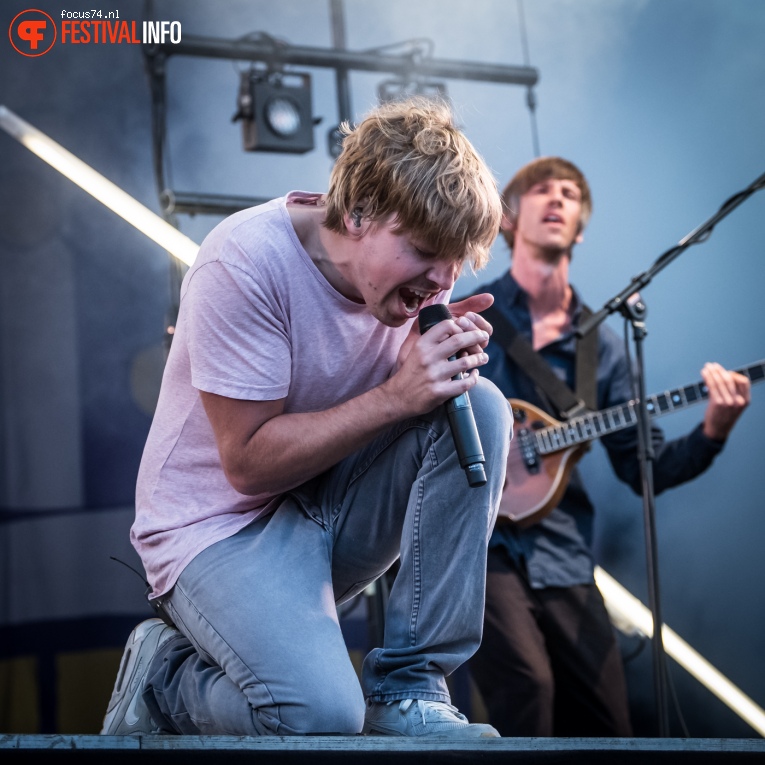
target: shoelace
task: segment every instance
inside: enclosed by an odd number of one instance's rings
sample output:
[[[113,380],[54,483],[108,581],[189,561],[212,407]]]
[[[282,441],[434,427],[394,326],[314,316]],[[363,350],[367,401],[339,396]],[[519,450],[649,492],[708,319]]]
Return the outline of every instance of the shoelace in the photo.
[[[402,713],[406,713],[413,703],[416,703],[421,716],[423,727],[428,723],[426,712],[431,712],[431,722],[454,722],[454,717],[458,721],[463,722],[467,719],[456,708],[444,702],[430,701],[424,701],[420,699],[405,699],[400,702],[399,708]],[[447,715],[453,719],[446,720],[433,720],[433,716],[441,717]]]

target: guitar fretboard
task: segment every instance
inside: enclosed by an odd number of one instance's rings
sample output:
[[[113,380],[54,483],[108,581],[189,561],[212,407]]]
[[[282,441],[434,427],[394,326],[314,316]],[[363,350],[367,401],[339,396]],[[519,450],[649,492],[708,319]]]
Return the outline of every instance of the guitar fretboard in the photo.
[[[632,400],[621,405],[575,417],[565,422],[534,431],[537,449],[540,454],[548,454],[601,437],[636,424],[638,417],[637,410],[638,400]],[[667,391],[648,397],[647,406],[649,414],[652,418],[671,412],[680,410],[704,400],[709,396],[706,384],[700,381],[693,384]],[[761,361],[736,371],[745,376],[754,384],[765,379],[765,361]]]

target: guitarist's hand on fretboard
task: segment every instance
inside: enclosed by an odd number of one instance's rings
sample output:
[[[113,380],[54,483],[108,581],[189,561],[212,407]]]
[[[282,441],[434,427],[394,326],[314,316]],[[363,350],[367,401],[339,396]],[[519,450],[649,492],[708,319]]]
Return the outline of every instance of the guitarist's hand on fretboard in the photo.
[[[737,372],[728,370],[716,363],[707,363],[702,369],[701,374],[709,392],[707,409],[705,414],[703,432],[710,439],[722,442],[726,440],[738,419],[750,402],[751,387],[749,378]]]

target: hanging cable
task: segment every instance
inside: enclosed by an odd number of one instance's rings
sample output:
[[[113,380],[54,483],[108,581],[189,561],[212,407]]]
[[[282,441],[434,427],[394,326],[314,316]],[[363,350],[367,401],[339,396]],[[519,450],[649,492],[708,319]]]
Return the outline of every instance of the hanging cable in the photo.
[[[536,95],[532,86],[527,87],[526,103],[529,110],[534,156],[538,158],[540,155],[540,151],[538,131],[536,116]],[[523,0],[518,0],[519,24],[521,43],[523,54],[524,66],[530,67],[530,58]]]

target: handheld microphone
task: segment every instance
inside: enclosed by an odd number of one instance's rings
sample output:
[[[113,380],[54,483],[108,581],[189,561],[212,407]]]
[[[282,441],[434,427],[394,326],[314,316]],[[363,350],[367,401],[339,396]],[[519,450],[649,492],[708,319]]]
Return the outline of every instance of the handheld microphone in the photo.
[[[448,400],[446,404],[448,419],[461,467],[465,470],[468,482],[471,487],[478,487],[486,484],[487,480],[484,468],[485,459],[482,449],[468,393],[466,392],[456,397]],[[442,320],[453,318],[448,308],[441,303],[423,307],[419,314],[419,328],[422,335]],[[461,374],[451,379],[460,379]],[[453,356],[448,360],[453,360],[457,356]]]

